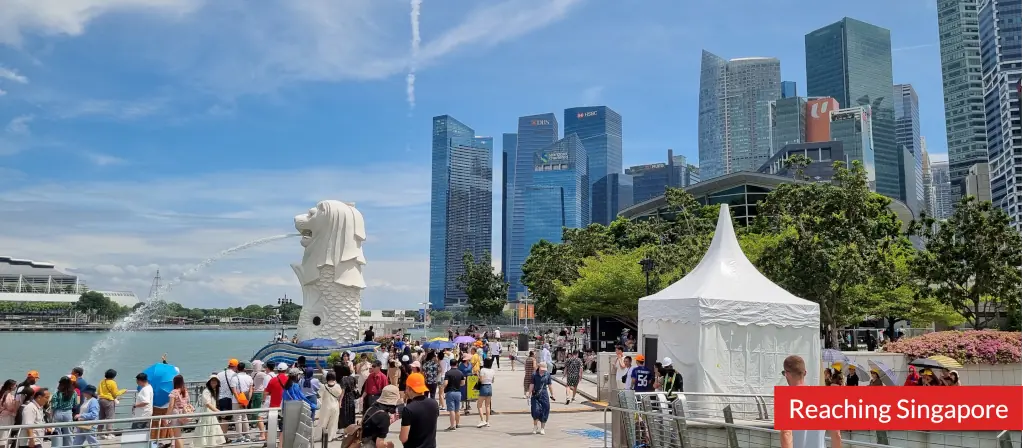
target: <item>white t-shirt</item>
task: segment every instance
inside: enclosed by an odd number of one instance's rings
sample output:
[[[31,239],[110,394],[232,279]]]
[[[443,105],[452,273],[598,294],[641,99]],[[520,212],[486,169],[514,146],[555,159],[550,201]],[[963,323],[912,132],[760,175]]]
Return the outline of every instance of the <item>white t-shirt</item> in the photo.
[[[248,392],[253,383],[252,377],[244,373],[239,373],[229,370],[224,370],[217,374],[217,377],[220,382],[219,398],[231,398],[233,403],[237,403],[237,399],[232,391],[233,388],[236,392]]]
[[[481,368],[478,374],[480,384],[492,384],[495,376],[495,372],[493,369],[485,368]]]
[[[255,387],[254,392],[263,392],[270,383],[271,374],[264,372],[259,372],[255,374],[253,379]]]
[[[619,360],[620,359],[616,358],[612,361],[615,368],[615,372],[616,372],[614,380],[617,385],[619,389],[625,389],[628,385],[622,382],[622,377],[628,374],[628,368],[621,368],[619,365]],[[629,379],[627,375],[627,380]]]
[[[497,330],[497,328],[494,332],[494,337],[495,339],[499,339],[501,338],[501,334],[500,330]]]
[[[153,402],[154,394],[152,386],[148,383],[140,389],[135,395],[135,400],[134,402],[136,406],[144,403],[146,406],[133,407],[132,412],[132,417],[149,417],[153,415]]]

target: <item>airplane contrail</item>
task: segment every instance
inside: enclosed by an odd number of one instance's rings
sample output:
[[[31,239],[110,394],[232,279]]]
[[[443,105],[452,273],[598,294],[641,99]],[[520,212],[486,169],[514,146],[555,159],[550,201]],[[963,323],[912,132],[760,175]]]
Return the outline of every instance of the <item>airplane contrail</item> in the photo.
[[[420,34],[419,19],[422,0],[411,0],[411,10],[410,15],[412,35],[411,44],[411,58],[410,69],[407,78],[407,100],[410,112],[415,108],[415,75],[418,56],[421,39]]]

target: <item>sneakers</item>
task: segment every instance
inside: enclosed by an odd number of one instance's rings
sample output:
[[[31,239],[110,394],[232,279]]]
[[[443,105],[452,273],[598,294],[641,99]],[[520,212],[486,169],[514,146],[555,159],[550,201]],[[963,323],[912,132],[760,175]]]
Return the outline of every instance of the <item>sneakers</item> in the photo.
[[[570,404],[570,400],[568,397],[565,401],[565,404],[568,405]]]
[[[476,426],[477,428],[481,428],[487,425],[487,422],[483,421],[480,421]]]
[[[545,435],[545,430],[544,428],[540,428],[538,434],[541,435]]]
[[[489,422],[490,421],[486,421],[485,423],[485,427],[489,427],[491,426]]]
[[[538,434],[539,428],[536,426],[534,426],[532,433],[534,434]]]
[[[449,426],[449,427],[444,430],[450,432],[456,430],[456,427],[452,426]]]

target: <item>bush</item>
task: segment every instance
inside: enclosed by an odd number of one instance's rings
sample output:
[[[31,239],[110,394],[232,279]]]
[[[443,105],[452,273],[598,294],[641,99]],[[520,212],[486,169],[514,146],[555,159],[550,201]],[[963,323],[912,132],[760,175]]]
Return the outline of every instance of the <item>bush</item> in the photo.
[[[937,355],[944,355],[954,359],[963,364],[1008,364],[1021,362],[1022,340],[1022,333],[987,330],[970,330],[966,331],[951,331],[935,332],[916,337],[906,338],[886,344],[882,350],[888,352],[903,353],[913,358],[924,358]]]

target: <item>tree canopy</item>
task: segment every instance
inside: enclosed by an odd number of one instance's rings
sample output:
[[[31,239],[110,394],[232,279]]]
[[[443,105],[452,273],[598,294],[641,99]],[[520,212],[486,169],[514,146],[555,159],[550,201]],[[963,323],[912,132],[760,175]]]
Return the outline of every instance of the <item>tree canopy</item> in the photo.
[[[504,281],[500,272],[495,272],[491,263],[491,256],[489,252],[485,252],[481,260],[476,261],[471,253],[467,251],[463,257],[463,271],[456,279],[458,287],[466,294],[469,313],[475,317],[485,318],[499,315],[507,303],[508,283]]]
[[[838,346],[838,329],[884,318],[891,330],[900,320],[923,326],[935,322],[954,326],[966,321],[976,327],[991,326],[995,317],[981,308],[997,305],[1004,315],[1018,309],[1016,319],[1002,322],[1009,328],[1020,328],[1020,235],[1000,209],[965,199],[949,221],[910,223],[909,233],[890,208],[891,200],[871,190],[864,167],[858,162],[835,164],[832,182],[808,182],[801,173],[808,161],[797,158],[787,163],[796,175],[793,183],[778,186],[759,205],[756,219],[747,227],[737,227],[737,236],[745,254],[763,274],[793,294],[820,304],[822,329],[828,331],[827,346]],[[637,220],[618,219],[607,226],[593,224],[583,229],[563,229],[562,242],[540,241],[533,246],[524,264],[522,282],[527,287],[539,319],[568,321],[594,316],[610,316],[636,326],[637,301],[645,294],[645,278],[638,262],[646,256],[655,261],[651,275],[652,291],[657,291],[688,274],[705,254],[714,233],[718,206],[706,206],[680,188],[666,190],[666,204],[656,216]],[[921,237],[926,249],[920,250],[911,243],[910,236]]]

